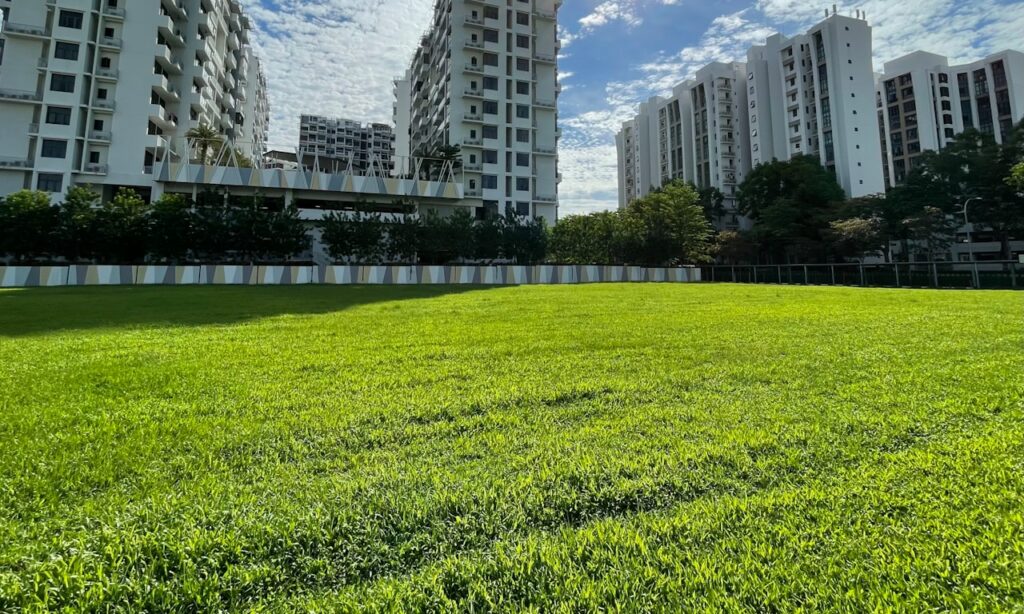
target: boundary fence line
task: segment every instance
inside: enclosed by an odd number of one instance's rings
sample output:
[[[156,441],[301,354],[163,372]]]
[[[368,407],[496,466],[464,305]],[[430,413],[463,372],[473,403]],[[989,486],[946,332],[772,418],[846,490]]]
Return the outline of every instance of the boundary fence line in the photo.
[[[912,288],[960,289],[1024,289],[1024,263],[1011,261],[982,261],[978,262],[933,262],[862,264],[753,265],[709,265],[701,267],[701,279],[707,282],[797,285],[813,285]]]
[[[0,288],[117,285],[411,285],[419,284],[488,285],[575,284],[600,283],[684,283],[699,282],[701,271],[697,267],[655,268],[620,266],[557,265],[520,266],[510,265],[480,266],[360,265],[181,265],[62,265],[58,266],[0,266]]]

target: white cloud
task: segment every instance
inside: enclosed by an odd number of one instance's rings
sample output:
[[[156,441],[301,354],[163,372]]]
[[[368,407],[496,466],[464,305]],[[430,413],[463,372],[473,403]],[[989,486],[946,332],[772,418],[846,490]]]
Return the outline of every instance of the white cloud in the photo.
[[[247,12],[254,20],[257,30],[254,42],[267,74],[271,108],[271,128],[269,141],[272,146],[290,150],[298,144],[299,116],[303,113],[323,114],[363,121],[392,122],[392,80],[404,72],[420,37],[430,23],[433,0],[247,0]]]

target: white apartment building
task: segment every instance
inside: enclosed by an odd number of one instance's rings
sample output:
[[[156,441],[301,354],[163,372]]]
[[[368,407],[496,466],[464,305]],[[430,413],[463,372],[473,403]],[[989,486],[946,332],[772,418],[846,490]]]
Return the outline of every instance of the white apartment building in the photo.
[[[841,16],[834,11],[807,32],[790,38],[777,34],[767,39],[765,46],[753,46],[748,52],[747,77],[750,153],[752,166],[805,154],[815,156],[833,173],[849,198],[884,192],[874,100],[874,75],[872,65],[872,29],[861,13],[854,17]]]
[[[885,63],[883,73],[877,79],[876,99],[878,111],[877,117],[882,143],[883,168],[887,187],[901,185],[923,151],[940,151],[957,135],[970,127],[991,134],[1000,144],[1007,139],[1013,127],[1024,118],[1024,52],[1006,50],[969,64],[951,66],[945,56],[919,51]]]
[[[146,195],[154,187],[153,167],[164,158],[185,156],[184,137],[190,129],[203,125],[214,127],[232,147],[257,160],[263,155],[269,118],[265,80],[248,42],[251,25],[237,0],[0,0],[3,53],[0,65],[0,195],[31,187],[60,195],[74,184],[93,184],[109,197],[118,186],[133,186]]]
[[[407,74],[396,82],[395,131],[408,137],[408,151],[414,156],[431,156],[444,146],[460,146],[466,205],[474,207],[477,217],[513,210],[518,215],[545,219],[550,224],[558,220],[558,152],[557,104],[560,88],[557,79],[557,13],[562,0],[437,0],[430,29],[422,38]],[[406,153],[405,137],[397,138],[399,155]]]
[[[315,158],[320,167],[344,170],[350,165],[354,171],[363,172],[369,170],[373,165],[382,170],[391,171],[395,153],[395,137],[391,125],[374,123],[364,125],[352,120],[330,118],[312,115],[302,115],[300,119],[300,137],[299,152],[311,168],[310,158]]]
[[[654,97],[642,104],[635,118],[625,123],[616,140],[619,163],[619,208],[675,179],[692,182],[699,188],[716,188],[724,195],[725,214],[714,222],[721,229],[739,229],[747,223],[737,211],[736,195],[738,187],[751,167],[747,146],[746,69],[743,63],[713,63],[701,69],[694,79],[675,86],[671,97]]]

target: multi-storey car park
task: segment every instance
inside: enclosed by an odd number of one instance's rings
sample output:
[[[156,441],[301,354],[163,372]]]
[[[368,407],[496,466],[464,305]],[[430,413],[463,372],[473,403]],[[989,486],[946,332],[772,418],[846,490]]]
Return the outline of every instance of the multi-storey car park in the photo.
[[[212,127],[234,151],[253,159],[263,155],[269,118],[265,79],[249,44],[250,23],[236,0],[0,0],[3,17],[1,39],[4,47],[0,75],[0,194],[28,188],[60,194],[73,184],[95,184],[109,197],[117,186],[130,186],[147,195],[152,190],[154,167],[168,157],[185,155],[185,134],[202,125]]]
[[[431,156],[446,147],[459,146],[465,194],[464,206],[473,207],[478,218],[511,210],[518,215],[544,219],[549,223],[556,221],[558,208],[558,158],[557,100],[560,90],[557,78],[557,13],[562,0],[436,0],[431,27],[422,38],[407,72],[395,82],[395,118],[399,161],[408,155]],[[409,171],[396,165],[399,175]]]
[[[331,118],[313,115],[303,115],[300,119],[300,135],[299,152],[306,161],[304,165],[312,167],[315,163],[321,168],[329,168],[341,170],[350,168],[356,171],[367,171],[375,164],[389,172],[393,168],[395,149],[395,138],[392,126],[385,124],[373,123],[364,125],[352,120]]]

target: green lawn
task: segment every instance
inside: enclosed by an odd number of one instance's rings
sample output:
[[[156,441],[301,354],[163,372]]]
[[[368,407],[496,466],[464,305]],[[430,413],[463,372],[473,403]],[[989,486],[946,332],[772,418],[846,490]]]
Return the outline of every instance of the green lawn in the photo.
[[[908,611],[1022,611],[1024,601],[1024,293],[650,284],[511,288],[258,287],[43,289],[0,292],[0,610],[183,611],[241,610],[394,611]]]

